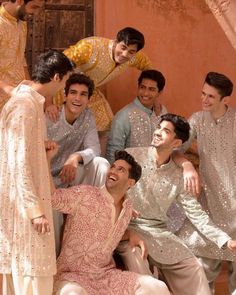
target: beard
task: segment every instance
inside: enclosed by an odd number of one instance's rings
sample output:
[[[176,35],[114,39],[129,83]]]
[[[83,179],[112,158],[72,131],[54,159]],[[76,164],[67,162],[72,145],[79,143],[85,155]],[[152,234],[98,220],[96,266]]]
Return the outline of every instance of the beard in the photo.
[[[26,21],[27,17],[26,11],[25,8],[25,4],[24,4],[20,6],[19,7],[17,13],[17,19],[22,21]]]

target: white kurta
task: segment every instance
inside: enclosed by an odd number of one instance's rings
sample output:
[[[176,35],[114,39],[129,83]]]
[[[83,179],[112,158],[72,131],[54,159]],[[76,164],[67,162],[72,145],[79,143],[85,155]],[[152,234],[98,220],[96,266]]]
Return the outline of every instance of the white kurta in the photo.
[[[23,275],[38,276],[48,276],[53,275],[56,271],[53,224],[52,219],[51,201],[49,175],[44,143],[45,133],[45,125],[43,111],[44,98],[28,86],[24,85],[20,85],[15,91],[14,95],[5,105],[1,114],[0,123],[0,186],[1,190],[0,207],[0,243],[1,247],[0,254],[0,273],[11,273]],[[39,216],[45,214],[50,224],[51,232],[44,235],[39,234],[32,228],[31,219]]]

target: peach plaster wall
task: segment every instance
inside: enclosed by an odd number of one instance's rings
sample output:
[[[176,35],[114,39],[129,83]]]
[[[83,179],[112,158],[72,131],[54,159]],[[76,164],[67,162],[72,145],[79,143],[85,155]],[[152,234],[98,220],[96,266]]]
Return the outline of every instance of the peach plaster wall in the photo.
[[[146,42],[145,51],[151,59],[155,69],[159,70],[165,75],[167,82],[165,90],[161,98],[161,102],[167,106],[168,110],[188,117],[192,112],[199,110],[201,106],[200,101],[201,86],[206,73],[210,71],[216,71],[224,73],[232,79],[235,85],[235,93],[236,91],[236,53],[226,37],[223,31],[206,5],[204,0],[171,0],[167,1],[157,0],[95,0],[95,29],[96,35],[113,38],[118,30],[126,26],[131,26],[140,30],[145,36]],[[106,96],[114,112],[116,112],[134,98],[136,94],[136,83],[139,73],[136,69],[131,69],[106,85]],[[231,105],[236,106],[236,95],[233,96]]]

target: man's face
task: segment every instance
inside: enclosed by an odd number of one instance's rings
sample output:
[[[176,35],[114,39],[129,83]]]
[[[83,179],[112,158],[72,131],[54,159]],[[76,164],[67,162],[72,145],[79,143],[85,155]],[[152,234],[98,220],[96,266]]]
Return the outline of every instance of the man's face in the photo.
[[[152,109],[156,100],[159,95],[159,90],[157,86],[157,82],[150,79],[145,79],[147,78],[143,79],[138,87],[138,96],[139,100],[142,104],[144,106],[147,108]]]
[[[206,83],[204,83],[201,96],[202,100],[202,108],[204,111],[208,111],[212,113],[214,113],[224,108],[225,102],[225,98],[222,98],[222,97],[216,88],[213,87]]]
[[[122,160],[118,160],[113,163],[108,171],[106,179],[106,185],[107,189],[114,189],[122,191],[126,190],[130,187],[134,180],[129,178],[129,171],[131,167],[126,161]]]
[[[66,100],[65,107],[69,113],[73,114],[74,116],[78,117],[81,113],[87,106],[89,100],[89,96],[88,88],[86,85],[82,84],[72,84],[69,89],[68,95],[66,96]]]
[[[163,150],[164,149],[171,149],[175,147],[176,147],[177,142],[182,142],[178,139],[176,139],[176,135],[174,129],[174,127],[172,123],[168,121],[162,121],[159,125],[154,132],[153,137],[153,139],[151,145],[156,148]]]
[[[118,64],[122,64],[128,61],[136,54],[137,50],[137,44],[127,45],[123,42],[125,41],[122,41],[118,43],[115,43],[115,47],[113,49],[113,57],[116,63]]]
[[[40,11],[44,6],[44,1],[42,0],[33,0],[27,3],[28,4],[23,4],[18,7],[17,16],[17,18],[24,21],[26,20],[28,15],[35,15],[39,13]]]

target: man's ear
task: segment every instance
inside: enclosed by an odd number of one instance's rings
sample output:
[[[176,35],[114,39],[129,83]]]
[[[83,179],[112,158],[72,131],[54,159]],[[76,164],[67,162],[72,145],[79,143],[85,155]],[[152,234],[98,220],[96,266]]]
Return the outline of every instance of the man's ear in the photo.
[[[57,82],[61,81],[59,73],[57,73],[53,76],[52,80],[56,82]]]
[[[132,187],[136,184],[134,183],[136,183],[134,179],[129,178],[128,184],[130,189]]]
[[[172,144],[172,148],[177,148],[181,146],[182,144],[182,140],[177,138],[175,139],[174,139]]]
[[[222,102],[223,101],[225,105],[228,105],[230,101],[231,96],[230,98],[230,96],[226,96],[222,98]]]

